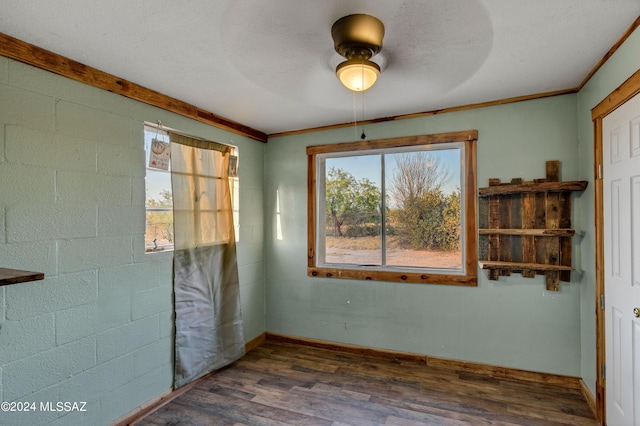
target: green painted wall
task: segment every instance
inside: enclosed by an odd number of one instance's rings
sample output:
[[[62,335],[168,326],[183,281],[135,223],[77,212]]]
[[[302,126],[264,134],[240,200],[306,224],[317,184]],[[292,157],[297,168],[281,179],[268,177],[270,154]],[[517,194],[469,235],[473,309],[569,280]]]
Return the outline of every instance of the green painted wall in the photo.
[[[584,381],[594,395],[597,368],[596,364],[595,313],[595,262],[594,205],[593,171],[594,157],[594,140],[593,123],[591,117],[591,109],[599,103],[640,68],[640,29],[636,29],[633,33],[617,51],[591,79],[578,94],[578,132],[579,142],[578,151],[580,180],[590,180],[590,185],[581,196],[581,203],[585,208],[579,210],[581,224],[585,224],[586,235],[582,240],[581,249],[585,273],[583,277],[581,299],[581,326],[582,358],[581,375]]]
[[[561,292],[546,292],[543,276],[526,280],[518,275],[489,282],[484,271],[479,271],[479,286],[474,288],[315,278],[306,277],[306,146],[354,140],[354,129],[348,128],[269,139],[266,152],[265,221],[266,225],[267,329],[273,332],[490,364],[580,377],[580,273],[575,273],[571,283],[561,285]],[[488,178],[495,177],[507,181],[515,177],[531,179],[545,176],[545,160],[560,160],[562,180],[578,179],[578,147],[576,94],[366,126],[368,139],[475,129],[480,133],[477,145],[478,186],[486,186]],[[275,225],[278,215],[282,226],[282,240],[276,238]],[[583,226],[575,213],[573,224],[579,231]],[[576,267],[581,268],[580,253],[576,249]],[[576,212],[584,207],[577,201]]]
[[[240,147],[240,238],[238,256],[245,335],[248,340],[265,332],[265,287],[263,259],[263,192],[264,144],[263,144],[97,89],[0,57],[0,266],[45,272],[45,281],[0,287],[0,401],[88,401],[84,413],[0,413],[0,424],[21,425],[53,424],[64,425],[106,425],[170,389],[172,382],[172,253],[144,254],[144,180],[143,121],[162,121],[164,125],[198,136]]]

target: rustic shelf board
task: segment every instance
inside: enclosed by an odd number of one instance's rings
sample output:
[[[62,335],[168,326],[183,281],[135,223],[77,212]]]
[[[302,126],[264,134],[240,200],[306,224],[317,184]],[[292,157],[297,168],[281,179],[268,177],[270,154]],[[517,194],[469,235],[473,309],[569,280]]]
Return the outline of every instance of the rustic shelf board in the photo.
[[[19,270],[3,268],[0,268],[0,286],[27,282],[39,280],[44,280],[44,274],[39,272],[35,272]]]
[[[502,184],[481,188],[479,188],[479,197],[486,197],[494,195],[504,195],[526,193],[551,192],[562,192],[581,191],[585,189],[588,183],[587,181],[579,181],[551,182],[546,181],[544,182],[524,182],[521,184]]]
[[[575,229],[479,229],[479,235],[521,235],[544,236],[571,236],[575,235]]]
[[[512,262],[490,261],[478,261],[482,269],[504,269],[513,271],[520,270],[550,271],[571,271],[575,269],[570,266],[556,265],[549,264],[529,263]]]

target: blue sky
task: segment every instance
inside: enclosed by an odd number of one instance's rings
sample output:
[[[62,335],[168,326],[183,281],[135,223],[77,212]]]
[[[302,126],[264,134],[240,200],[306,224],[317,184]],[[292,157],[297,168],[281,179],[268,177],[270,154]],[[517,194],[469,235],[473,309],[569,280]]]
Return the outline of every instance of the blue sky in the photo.
[[[327,171],[332,167],[340,168],[351,173],[355,178],[359,180],[366,177],[380,187],[381,181],[381,162],[379,153],[374,155],[326,158],[326,169]],[[444,192],[449,193],[455,191],[460,185],[460,177],[461,149],[449,149],[429,150],[430,155],[437,156],[448,169],[451,177],[444,185]],[[390,179],[395,170],[395,161],[391,160],[387,154],[385,166],[387,173],[387,179]]]

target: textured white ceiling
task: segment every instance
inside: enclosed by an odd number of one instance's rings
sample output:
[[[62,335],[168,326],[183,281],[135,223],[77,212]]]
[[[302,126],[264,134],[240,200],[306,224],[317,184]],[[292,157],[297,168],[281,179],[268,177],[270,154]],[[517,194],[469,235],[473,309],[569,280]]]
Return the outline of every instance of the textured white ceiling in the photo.
[[[0,32],[4,33],[270,134],[285,131],[349,122],[353,119],[353,95],[338,82],[333,71],[342,58],[334,52],[330,29],[334,21],[351,13],[368,13],[383,21],[386,31],[382,53],[372,58],[384,68],[377,84],[365,94],[365,120],[565,89],[575,88],[640,14],[640,0],[383,0],[215,0],[0,0]],[[362,119],[361,98],[357,97],[358,119]]]

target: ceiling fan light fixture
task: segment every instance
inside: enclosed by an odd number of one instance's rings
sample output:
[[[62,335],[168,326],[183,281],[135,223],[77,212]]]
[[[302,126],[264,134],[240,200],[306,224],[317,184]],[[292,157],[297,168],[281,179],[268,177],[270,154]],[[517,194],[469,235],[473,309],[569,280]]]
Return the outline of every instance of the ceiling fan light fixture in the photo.
[[[364,14],[354,14],[343,17],[333,24],[331,32],[336,52],[347,59],[336,67],[336,75],[346,88],[355,92],[362,92],[372,87],[380,74],[380,67],[369,59],[381,50],[384,33],[384,26],[381,21],[372,16]]]
[[[345,87],[354,92],[361,92],[366,90],[373,86],[380,74],[380,67],[375,63],[369,60],[354,59],[339,63],[336,69],[336,75]]]

